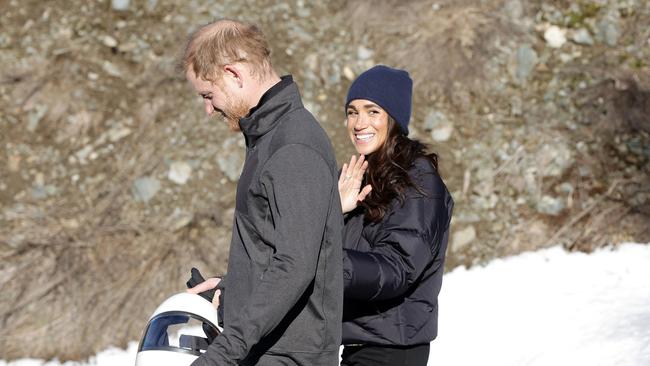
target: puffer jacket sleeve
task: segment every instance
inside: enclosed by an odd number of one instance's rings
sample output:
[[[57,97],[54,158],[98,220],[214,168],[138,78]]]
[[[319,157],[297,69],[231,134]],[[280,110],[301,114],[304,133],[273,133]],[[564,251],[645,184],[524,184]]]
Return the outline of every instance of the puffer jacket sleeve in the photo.
[[[373,238],[366,238],[371,241],[371,251],[344,250],[344,260],[345,298],[369,301],[390,299],[404,294],[418,279],[426,268],[432,264],[440,249],[444,234],[449,225],[453,202],[444,184],[434,168],[426,162],[418,161],[410,173],[411,179],[425,191],[425,195],[410,187],[406,193],[404,203],[395,202],[387,214]]]

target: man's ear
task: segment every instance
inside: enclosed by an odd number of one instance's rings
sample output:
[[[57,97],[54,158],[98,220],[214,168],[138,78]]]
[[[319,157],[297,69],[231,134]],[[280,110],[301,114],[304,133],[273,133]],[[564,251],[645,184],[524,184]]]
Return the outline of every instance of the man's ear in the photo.
[[[243,71],[241,67],[241,66],[233,64],[228,64],[223,67],[224,74],[228,77],[232,79],[232,81],[236,82],[240,89],[241,88],[243,87]]]

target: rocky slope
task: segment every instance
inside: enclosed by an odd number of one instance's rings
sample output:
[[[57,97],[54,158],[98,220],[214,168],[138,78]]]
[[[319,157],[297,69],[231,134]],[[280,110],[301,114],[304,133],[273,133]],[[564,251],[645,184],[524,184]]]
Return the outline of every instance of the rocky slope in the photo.
[[[640,0],[525,1],[521,0],[371,1],[209,1],[121,0],[28,2],[0,0],[0,132],[0,294],[0,348],[5,359],[27,356],[73,360],[139,337],[148,315],[162,299],[181,289],[192,265],[214,275],[225,271],[236,184],[243,157],[243,140],[218,121],[207,120],[198,101],[174,66],[188,32],[218,17],[245,19],[259,24],[272,41],[276,69],[295,76],[307,105],[329,132],[341,163],[353,152],[342,127],[344,93],[355,76],[377,62],[408,69],[416,82],[412,134],[440,153],[442,172],[457,201],[447,267],[480,264],[497,257],[557,244],[585,252],[613,242],[650,240],[650,3]]]

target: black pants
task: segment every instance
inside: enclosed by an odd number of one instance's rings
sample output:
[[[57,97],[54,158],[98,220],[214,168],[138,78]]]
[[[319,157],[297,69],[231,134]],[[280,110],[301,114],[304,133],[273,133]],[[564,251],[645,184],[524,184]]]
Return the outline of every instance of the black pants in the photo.
[[[342,359],[341,366],[426,366],[428,361],[429,351],[429,344],[422,345],[398,347],[365,345],[357,346],[345,346],[342,355]]]

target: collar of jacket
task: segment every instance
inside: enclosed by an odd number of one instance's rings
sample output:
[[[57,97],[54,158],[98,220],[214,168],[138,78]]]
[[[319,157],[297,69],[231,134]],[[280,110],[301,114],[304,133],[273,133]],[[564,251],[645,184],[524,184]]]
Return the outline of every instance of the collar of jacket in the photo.
[[[248,115],[239,121],[240,127],[245,137],[247,147],[251,148],[254,147],[258,139],[273,129],[280,121],[282,116],[294,109],[302,106],[298,89],[291,75],[286,75],[281,77],[281,81],[273,86],[262,96],[258,105],[251,109]]]

